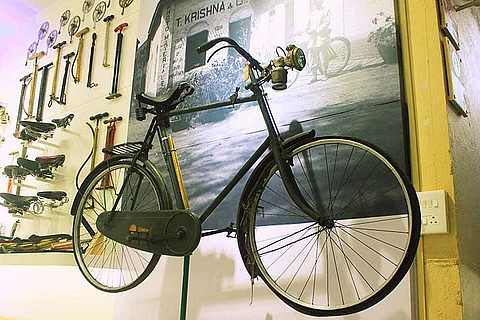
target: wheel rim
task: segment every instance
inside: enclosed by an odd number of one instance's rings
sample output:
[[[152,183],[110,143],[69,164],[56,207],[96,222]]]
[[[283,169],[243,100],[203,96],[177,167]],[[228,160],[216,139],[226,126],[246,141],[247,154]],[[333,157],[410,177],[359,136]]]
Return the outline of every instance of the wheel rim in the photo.
[[[328,76],[333,76],[337,75],[343,71],[347,64],[350,58],[350,44],[347,39],[335,37],[337,38],[332,38],[329,44],[329,47],[323,58],[325,62],[329,63],[325,69],[325,74]],[[325,57],[326,54],[329,57]]]
[[[303,195],[311,205],[319,211],[328,212],[329,222],[322,226],[316,221],[300,213],[288,197],[274,166],[260,178],[262,183],[252,205],[255,211],[255,219],[250,219],[249,242],[251,255],[260,276],[279,298],[297,310],[306,314],[328,316],[349,314],[369,307],[385,297],[400,281],[408,270],[413,259],[419,235],[418,205],[411,205],[412,191],[403,181],[402,176],[390,162],[374,149],[354,141],[339,139],[326,139],[307,144],[293,151],[293,170]],[[314,170],[316,179],[322,178],[323,183],[312,183],[306,172]],[[327,194],[323,192],[322,197],[313,195],[319,190],[328,190]],[[271,226],[272,221],[281,221],[281,225]],[[354,182],[363,177],[364,182]]]
[[[134,249],[111,240],[98,232],[95,223],[97,217],[101,212],[110,210],[123,181],[126,171],[130,166],[130,162],[107,167],[96,175],[84,189],[84,196],[80,201],[75,216],[73,233],[75,258],[82,273],[91,284],[101,290],[111,292],[119,292],[133,288],[143,281],[151,272],[157,263],[160,256]],[[130,210],[147,211],[158,210],[164,206],[160,200],[160,195],[152,177],[143,168],[136,168],[133,173],[134,181],[130,180],[131,188],[127,187],[123,197],[120,201],[121,206]],[[138,195],[136,203],[131,202],[135,183],[143,176],[142,188]]]

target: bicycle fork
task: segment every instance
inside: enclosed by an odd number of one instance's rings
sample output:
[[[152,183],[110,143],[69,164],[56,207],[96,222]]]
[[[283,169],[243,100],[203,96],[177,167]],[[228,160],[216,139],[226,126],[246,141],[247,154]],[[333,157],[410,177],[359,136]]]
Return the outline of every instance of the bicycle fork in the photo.
[[[252,90],[257,99],[263,117],[265,121],[270,139],[270,147],[274,156],[276,164],[284,185],[288,194],[293,201],[304,213],[323,226],[329,226],[334,222],[329,219],[325,218],[321,212],[317,212],[306,200],[302,194],[295,180],[291,167],[291,161],[287,152],[284,147],[270,111],[264,96],[260,88],[254,86]]]

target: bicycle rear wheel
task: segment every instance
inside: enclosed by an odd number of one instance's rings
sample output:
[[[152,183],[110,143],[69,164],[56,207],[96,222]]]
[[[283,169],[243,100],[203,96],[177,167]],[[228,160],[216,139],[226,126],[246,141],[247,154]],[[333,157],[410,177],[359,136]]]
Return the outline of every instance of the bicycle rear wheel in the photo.
[[[110,159],[102,162],[92,171],[82,184],[78,192],[71,211],[74,216],[73,231],[73,243],[75,259],[81,272],[88,282],[98,289],[108,292],[119,292],[128,290],[138,285],[152,272],[160,257],[161,256],[138,250],[119,243],[106,237],[97,230],[96,221],[99,214],[105,211],[110,211],[115,201],[120,197],[116,210],[147,211],[152,211],[171,208],[171,204],[162,179],[146,168],[145,164],[139,162],[134,165],[132,173],[128,181],[125,177],[132,164],[132,157]],[[121,187],[125,186],[123,193],[119,194]]]
[[[300,211],[288,196],[274,161],[271,157],[259,165],[247,183],[241,201],[237,223],[239,247],[247,269],[253,277],[260,276],[268,287],[283,301],[298,311],[312,316],[335,316],[351,314],[370,307],[388,295],[398,284],[408,271],[414,258],[420,235],[420,212],[415,190],[401,171],[376,147],[360,140],[333,137],[329,138],[317,138],[290,148],[291,168],[302,195],[318,214],[318,218],[313,219]],[[319,225],[320,216],[327,217],[329,222],[325,226]]]
[[[335,76],[339,74],[343,71],[347,64],[350,58],[351,52],[351,45],[349,40],[343,37],[335,37],[330,40],[328,49],[321,54],[322,58],[322,65],[325,75],[330,77]]]

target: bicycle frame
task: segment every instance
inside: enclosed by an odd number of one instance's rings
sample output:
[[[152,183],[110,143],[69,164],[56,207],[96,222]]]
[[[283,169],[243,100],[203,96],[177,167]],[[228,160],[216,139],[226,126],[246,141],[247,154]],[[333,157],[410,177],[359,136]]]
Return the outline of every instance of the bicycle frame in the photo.
[[[250,68],[250,90],[254,93],[250,96],[216,102],[199,106],[165,112],[157,109],[147,132],[140,151],[135,156],[133,160],[132,165],[143,155],[147,156],[149,148],[157,134],[160,141],[162,150],[169,173],[172,184],[177,205],[179,209],[185,209],[182,199],[179,182],[177,178],[173,173],[176,169],[172,158],[172,151],[167,139],[168,135],[167,130],[167,121],[170,117],[202,111],[249,102],[257,102],[267,127],[268,136],[264,141],[216,197],[199,217],[200,223],[203,224],[225,198],[269,148],[272,152],[281,176],[287,191],[296,205],[300,208],[307,214],[316,220],[320,220],[325,224],[319,215],[305,200],[302,196],[295,181],[288,162],[288,156],[284,149],[284,142],[280,136],[275,126],[273,118],[268,108],[266,98],[258,81]],[[294,140],[297,136],[290,138]],[[119,198],[114,207],[118,204]],[[300,134],[300,136],[305,136],[305,134]],[[126,178],[128,179],[129,171]]]
[[[211,49],[220,41],[230,44],[214,50],[232,47],[247,60],[249,80],[245,97],[238,97],[238,89],[229,99],[178,110],[174,109],[194,90],[188,83],[181,83],[155,98],[142,93],[135,98],[146,105],[136,110],[137,120],[146,120],[146,112],[153,115],[143,141],[129,142],[105,149],[112,157],[101,162],[87,177],[77,192],[71,211],[74,216],[73,241],[74,256],[83,275],[94,287],[107,292],[121,292],[136,287],[153,271],[161,255],[186,257],[184,266],[188,265],[189,257],[197,248],[202,237],[223,232],[234,233],[243,262],[253,282],[257,275],[285,303],[299,312],[312,316],[334,316],[350,314],[369,308],[390,293],[404,277],[414,258],[420,234],[420,210],[414,188],[399,168],[381,149],[360,139],[334,136],[315,137],[315,131],[302,132],[287,139],[279,132],[261,85],[271,81],[273,89],[286,89],[286,68],[302,70],[305,65],[303,51],[293,45],[288,45],[282,56],[277,49],[277,56],[263,67],[231,38],[216,38],[197,47],[198,54]],[[199,215],[190,210],[174,143],[169,130],[170,117],[248,102],[258,103],[267,131],[267,137]],[[236,226],[203,231],[202,226],[246,175],[251,172],[239,200]],[[148,157],[157,135],[171,182],[166,183],[160,171]],[[182,313],[186,302],[186,281],[182,293]],[[102,184],[107,177],[113,177],[110,187]],[[173,186],[175,206],[168,191]],[[90,199],[95,205],[89,208]]]

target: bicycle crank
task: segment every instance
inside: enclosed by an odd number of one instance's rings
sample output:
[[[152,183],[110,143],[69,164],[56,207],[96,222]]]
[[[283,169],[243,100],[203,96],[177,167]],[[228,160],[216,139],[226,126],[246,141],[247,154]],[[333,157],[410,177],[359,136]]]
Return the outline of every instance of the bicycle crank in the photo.
[[[155,211],[145,212],[127,211],[113,212],[107,211],[100,214],[97,220],[96,224],[98,231],[107,237],[115,241],[133,248],[157,254],[173,256],[184,256],[189,255],[195,250],[199,243],[201,235],[201,225],[197,216],[190,211],[186,210],[163,210],[159,212]]]

